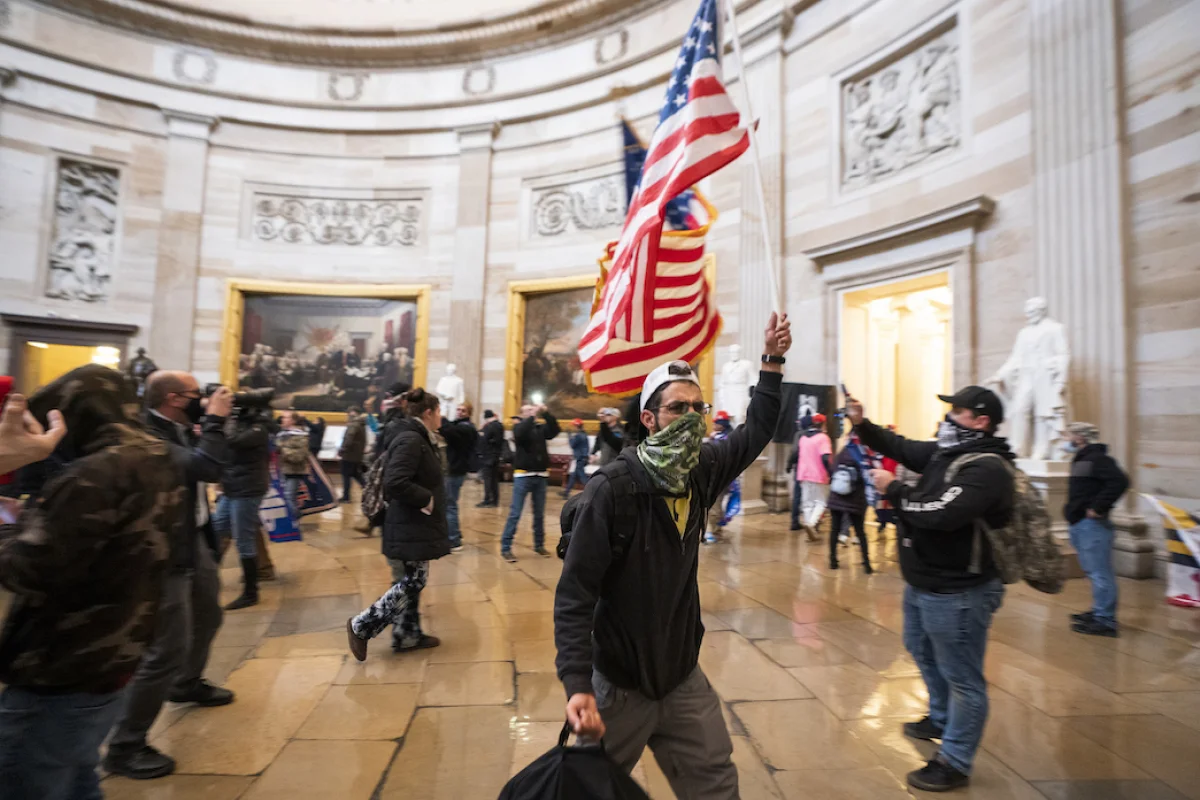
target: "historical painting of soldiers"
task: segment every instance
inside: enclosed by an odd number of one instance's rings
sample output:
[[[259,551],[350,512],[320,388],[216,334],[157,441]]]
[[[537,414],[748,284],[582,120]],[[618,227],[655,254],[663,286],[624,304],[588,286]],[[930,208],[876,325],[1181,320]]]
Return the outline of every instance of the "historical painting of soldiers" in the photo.
[[[417,303],[411,300],[278,294],[246,296],[237,377],[242,388],[275,388],[275,407],[315,412],[343,412],[355,405],[374,412],[386,388],[397,381],[412,382],[414,377],[418,314]]]
[[[594,292],[591,287],[527,295],[525,302],[525,318],[522,353],[521,403],[544,402],[553,415],[561,419],[582,418],[591,420],[602,407],[622,407],[623,400],[613,395],[589,393],[577,351],[578,345],[590,315]]]

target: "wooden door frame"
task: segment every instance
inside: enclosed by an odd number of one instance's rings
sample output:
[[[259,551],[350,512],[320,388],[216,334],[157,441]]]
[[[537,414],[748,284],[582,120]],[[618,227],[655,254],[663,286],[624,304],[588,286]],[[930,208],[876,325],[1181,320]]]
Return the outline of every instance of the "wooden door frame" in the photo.
[[[9,330],[9,357],[7,371],[14,379],[14,385],[22,390],[29,389],[25,385],[25,346],[29,341],[78,346],[112,346],[119,350],[121,365],[127,364],[128,340],[140,330],[138,325],[13,314],[0,314],[0,320]]]

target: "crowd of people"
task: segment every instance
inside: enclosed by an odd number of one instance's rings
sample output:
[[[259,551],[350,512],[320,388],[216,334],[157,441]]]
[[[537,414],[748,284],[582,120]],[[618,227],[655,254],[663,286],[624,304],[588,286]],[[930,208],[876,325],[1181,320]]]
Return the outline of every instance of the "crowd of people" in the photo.
[[[270,485],[268,459],[277,450],[288,503],[296,509],[300,484],[321,441],[299,415],[236,407],[228,388],[203,393],[194,375],[155,371],[146,382],[143,409],[124,375],[94,364],[73,371],[30,397],[11,396],[0,421],[0,470],[17,470],[23,503],[6,500],[0,536],[0,583],[15,596],[0,646],[1,711],[0,732],[0,796],[7,798],[99,798],[100,745],[109,742],[102,766],[110,773],[146,780],[172,773],[176,762],[146,740],[165,701],[215,708],[236,701],[233,693],[202,678],[222,614],[257,604],[259,582],[274,577],[258,512]],[[577,418],[567,439],[573,461],[565,479],[561,572],[553,612],[558,675],[566,691],[565,716],[576,735],[605,742],[608,755],[628,773],[650,746],[677,796],[738,797],[738,776],[719,700],[698,663],[703,634],[697,581],[700,546],[720,542],[737,479],[772,440],[780,416],[783,363],[791,344],[790,322],[773,314],[764,334],[761,374],[742,426],[718,412],[714,418],[693,369],[683,361],[653,369],[626,413],[603,408],[594,444]],[[851,430],[836,450],[820,413],[803,418],[788,468],[794,479],[791,526],[813,542],[827,525],[829,569],[839,569],[839,550],[851,531],[859,543],[863,573],[874,572],[865,516],[873,508],[878,532],[895,529],[900,572],[905,582],[903,639],[929,691],[928,715],[902,726],[907,736],[940,742],[936,755],[908,777],[915,788],[938,792],[968,785],[989,711],[983,659],[992,617],[1002,604],[1011,565],[993,535],[1029,523],[1027,495],[1007,442],[996,433],[1005,416],[1001,400],[987,388],[970,387],[940,398],[950,406],[934,440],[911,440],[869,420],[860,401],[847,396],[843,415]],[[444,419],[438,395],[397,380],[382,393],[379,419],[352,408],[340,449],[344,502],[370,462],[381,506],[360,530],[378,529],[394,585],[346,624],[349,651],[361,662],[371,640],[390,626],[396,653],[439,647],[439,638],[423,630],[419,602],[431,562],[463,550],[458,498],[468,473],[480,473],[484,508],[499,505],[499,466],[510,459],[514,481],[499,553],[509,563],[526,499],[532,499],[533,553],[548,558],[544,514],[550,463],[548,445],[561,431],[547,407],[527,404],[513,422],[511,449],[497,415],[487,409],[477,430],[466,402]],[[1110,513],[1129,483],[1092,426],[1076,422],[1065,431],[1072,462],[1066,517],[1073,545],[1093,588],[1093,606],[1069,622],[1082,635],[1119,636]],[[243,593],[222,610],[217,565],[231,542],[242,567]],[[209,484],[222,489],[215,508],[209,509]]]

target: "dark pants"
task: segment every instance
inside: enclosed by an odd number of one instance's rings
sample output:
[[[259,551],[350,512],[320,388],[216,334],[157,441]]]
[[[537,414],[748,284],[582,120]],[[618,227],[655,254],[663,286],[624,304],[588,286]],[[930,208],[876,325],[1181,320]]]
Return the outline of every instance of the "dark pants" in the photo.
[[[574,468],[568,477],[564,492],[564,495],[568,495],[573,487],[577,484],[582,488],[587,483],[588,477],[586,472],[587,458],[575,459]]]
[[[876,508],[875,513],[877,524],[877,532],[879,536],[883,536],[887,525],[891,524],[893,528],[896,528],[895,515],[894,509],[890,508]]]
[[[509,515],[502,536],[502,552],[510,551],[527,495],[532,495],[533,517],[533,536],[535,549],[544,547],[544,515],[547,479],[540,476],[514,477],[512,500]]]
[[[459,500],[461,489],[466,477],[465,475],[447,475],[444,480],[446,500],[446,515],[448,527],[448,536],[452,547],[459,547],[462,543],[462,538],[459,517]]]
[[[209,548],[197,540],[195,568],[190,572],[168,574],[156,621],[155,637],[146,651],[133,680],[125,692],[125,703],[109,744],[109,753],[117,757],[134,753],[146,744],[146,735],[172,690],[184,692],[194,687],[203,675],[213,640],[221,625],[223,613],[219,602],[220,580]]]
[[[598,672],[593,672],[593,685],[597,706],[607,730],[604,739],[607,756],[628,774],[634,768],[648,745],[677,797],[698,800],[737,800],[739,793],[737,769],[732,760],[732,744],[717,695],[700,668],[696,668],[682,684],[661,700],[654,701],[635,691],[617,688]]]
[[[837,556],[838,538],[847,519],[856,532],[861,549],[863,564],[866,569],[871,568],[867,539],[865,533],[865,513],[855,513],[831,509],[830,550],[830,567],[838,566]]]
[[[257,559],[257,540],[261,524],[258,510],[264,496],[232,498],[222,494],[212,518],[213,528],[219,539],[228,539],[231,533],[236,546],[239,558]],[[228,543],[221,542],[222,554]]]
[[[362,466],[360,462],[350,462],[343,460],[341,463],[341,473],[343,480],[343,491],[342,500],[349,500],[351,495],[352,482],[357,481],[360,487],[364,486],[362,475]]]
[[[0,695],[0,797],[4,800],[102,800],[103,796],[96,771],[99,759],[99,750],[121,707],[121,693],[92,694],[84,693],[45,695],[9,685]]]
[[[483,482],[484,492],[483,502],[489,504],[498,504],[499,488],[499,464],[494,462],[483,464],[480,469],[480,476]]]
[[[928,691],[931,722],[944,729],[940,751],[944,760],[960,772],[970,775],[989,712],[987,683],[983,672],[988,633],[993,615],[1002,603],[1005,592],[1003,584],[998,579],[962,592],[943,594],[922,591],[910,586],[905,587],[903,641],[920,670]]]

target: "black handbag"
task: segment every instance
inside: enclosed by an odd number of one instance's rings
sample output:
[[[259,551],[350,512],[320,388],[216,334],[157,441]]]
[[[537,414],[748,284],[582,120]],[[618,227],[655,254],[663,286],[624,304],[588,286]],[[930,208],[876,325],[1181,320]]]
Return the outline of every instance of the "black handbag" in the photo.
[[[571,729],[565,723],[557,746],[538,758],[509,781],[499,796],[499,800],[650,800],[644,790],[616,764],[608,758],[603,744],[566,746]]]

